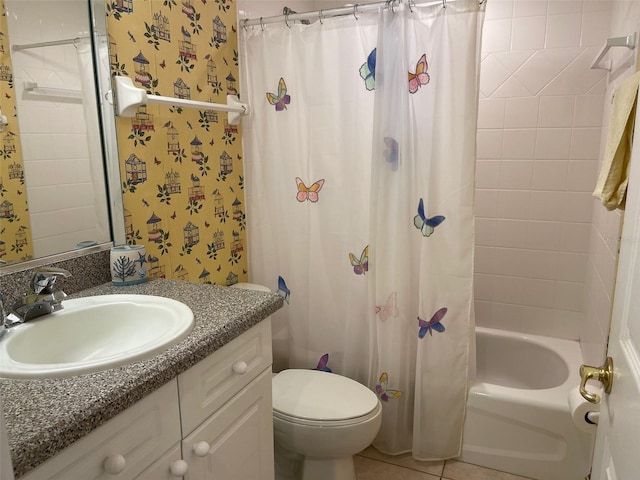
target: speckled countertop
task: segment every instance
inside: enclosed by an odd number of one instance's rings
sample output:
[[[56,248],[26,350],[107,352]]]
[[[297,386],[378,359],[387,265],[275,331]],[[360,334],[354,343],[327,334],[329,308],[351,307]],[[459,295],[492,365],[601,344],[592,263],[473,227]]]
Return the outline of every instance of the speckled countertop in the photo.
[[[279,309],[284,304],[280,295],[211,285],[201,285],[168,280],[155,280],[145,284],[126,287],[114,287],[109,283],[74,294],[70,297],[126,293],[164,296],[181,301],[191,308],[195,317],[195,325],[189,336],[165,352],[146,360],[122,367],[63,379],[23,380],[0,379],[0,391],[3,401],[15,476],[20,477],[186,370]]]

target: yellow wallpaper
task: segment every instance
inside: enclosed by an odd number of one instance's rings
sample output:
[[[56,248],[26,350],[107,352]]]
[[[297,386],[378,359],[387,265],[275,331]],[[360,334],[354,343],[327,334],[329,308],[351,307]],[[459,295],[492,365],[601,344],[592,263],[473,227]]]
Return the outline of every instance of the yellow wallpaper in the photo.
[[[129,244],[142,244],[146,246],[149,276],[186,280],[192,282],[228,285],[247,279],[245,215],[242,166],[241,135],[239,127],[227,125],[227,113],[176,107],[151,105],[139,108],[135,118],[116,118],[127,240]],[[112,74],[131,77],[135,85],[151,94],[225,104],[227,93],[237,93],[238,69],[236,7],[232,0],[107,0],[109,51]]]
[[[30,222],[25,184],[21,147],[15,100],[15,91],[13,87],[13,74],[5,9],[3,0],[0,1],[0,109],[3,115],[7,117],[8,123],[0,133],[0,259],[6,262],[11,262],[31,259],[33,254],[30,230]]]

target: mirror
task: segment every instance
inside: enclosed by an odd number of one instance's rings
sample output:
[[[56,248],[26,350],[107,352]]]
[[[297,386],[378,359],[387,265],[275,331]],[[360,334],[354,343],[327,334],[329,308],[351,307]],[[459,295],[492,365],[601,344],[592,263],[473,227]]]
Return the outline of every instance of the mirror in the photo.
[[[2,167],[0,171],[0,260],[8,263],[51,255],[87,246],[125,238],[119,188],[109,190],[109,177],[116,180],[111,185],[119,186],[119,168],[106,164],[104,157],[118,159],[112,106],[102,100],[110,84],[104,1],[72,0],[0,0],[0,8],[6,15],[0,19],[0,105],[8,123],[0,133],[0,144]]]

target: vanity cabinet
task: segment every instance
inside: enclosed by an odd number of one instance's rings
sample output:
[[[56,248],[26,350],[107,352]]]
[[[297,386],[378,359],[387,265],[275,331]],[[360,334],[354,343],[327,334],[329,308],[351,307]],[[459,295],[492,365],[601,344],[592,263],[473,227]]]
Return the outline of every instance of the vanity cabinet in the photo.
[[[270,320],[266,319],[227,344],[168,383],[107,422],[21,478],[21,480],[71,480],[108,479],[169,480],[180,478],[191,480],[274,480],[271,378],[271,333]]]

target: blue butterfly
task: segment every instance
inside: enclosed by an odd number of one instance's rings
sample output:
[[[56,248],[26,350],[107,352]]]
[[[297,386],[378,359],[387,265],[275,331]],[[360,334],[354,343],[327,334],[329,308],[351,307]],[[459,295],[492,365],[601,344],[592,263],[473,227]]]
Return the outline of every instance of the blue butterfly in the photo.
[[[439,215],[429,218],[425,217],[423,200],[424,199],[420,198],[418,208],[418,214],[414,218],[414,224],[417,229],[421,230],[423,236],[428,237],[432,235],[436,227],[442,223],[445,219],[445,216]]]
[[[288,304],[291,292],[287,286],[285,280],[280,275],[278,278],[278,289],[277,293],[281,295]]]
[[[365,86],[368,91],[375,90],[375,79],[376,57],[376,48],[374,48],[368,56],[366,62],[361,66],[359,72],[361,77],[365,82]]]
[[[387,148],[384,153],[386,159],[391,165],[392,170],[396,171],[398,167],[399,145],[395,139],[391,137],[384,137],[384,141]]]
[[[441,323],[441,321],[447,312],[448,308],[444,307],[438,310],[428,322],[417,316],[419,329],[418,335],[420,339],[424,338],[427,332],[432,336],[432,331],[435,330],[440,333],[445,331],[445,327]]]

